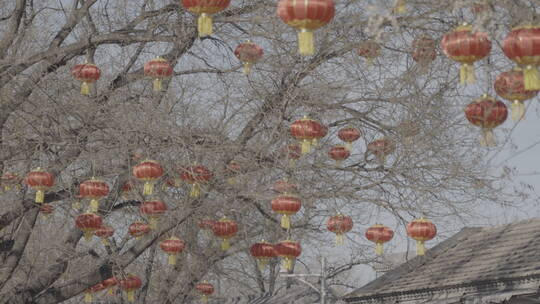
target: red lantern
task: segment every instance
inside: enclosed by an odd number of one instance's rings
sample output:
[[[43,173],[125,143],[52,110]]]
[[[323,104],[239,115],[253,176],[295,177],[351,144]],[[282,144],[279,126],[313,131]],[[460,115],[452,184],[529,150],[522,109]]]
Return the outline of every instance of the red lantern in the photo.
[[[247,42],[242,43],[238,45],[234,52],[235,55],[240,61],[243,65],[243,74],[250,74],[251,66],[261,59],[264,53],[262,48],[256,44],[248,40]]]
[[[290,127],[290,132],[293,137],[301,142],[301,153],[306,154],[310,152],[310,148],[314,141],[317,141],[325,135],[325,128],[318,122],[314,120],[308,118],[305,115],[303,118],[294,122]]]
[[[125,200],[126,198],[128,193],[132,191],[134,187],[134,184],[132,180],[125,182],[121,189],[122,196]]]
[[[277,12],[280,18],[287,24],[297,29],[298,30],[299,52],[302,55],[314,55],[314,50],[313,31],[327,24],[333,19],[335,12],[334,2],[331,0],[306,0],[302,1],[290,0],[280,0],[278,3]]]
[[[525,111],[524,101],[534,98],[538,94],[538,90],[525,90],[524,83],[524,72],[518,68],[511,71],[501,73],[496,79],[494,85],[495,90],[498,95],[512,103],[512,119],[515,121],[519,121],[524,117]]]
[[[276,257],[276,253],[273,245],[263,240],[261,242],[253,244],[250,248],[250,252],[252,256],[256,259],[260,270],[263,271],[270,259]]]
[[[186,181],[188,183],[193,185],[190,192],[190,197],[196,198],[200,196],[201,192],[201,188],[200,185],[208,183],[212,178],[213,174],[210,170],[203,166],[197,165],[199,166],[194,166],[188,167],[182,170],[181,176],[182,180]]]
[[[389,227],[380,224],[376,224],[367,229],[365,233],[365,238],[377,245],[375,249],[376,255],[381,256],[383,253],[383,244],[390,241],[394,235],[394,231]]]
[[[370,66],[372,65],[374,60],[381,55],[381,51],[382,51],[381,45],[373,40],[368,40],[359,44],[357,50],[359,56],[365,58],[368,65]]]
[[[173,68],[171,66],[168,61],[160,57],[151,60],[144,65],[144,73],[145,75],[154,79],[153,84],[153,91],[162,91],[162,79],[167,78],[171,76],[173,72]]]
[[[287,270],[292,270],[295,259],[301,254],[302,250],[300,244],[296,242],[290,240],[286,240],[279,243],[274,246],[277,256],[283,260],[283,267]]]
[[[18,174],[6,173],[0,177],[0,183],[4,188],[4,190],[8,191],[12,189],[13,187],[19,190],[20,186],[21,179]]]
[[[353,228],[353,222],[351,217],[340,214],[336,214],[338,215],[332,216],[328,219],[326,224],[328,230],[336,234],[336,245],[343,245],[343,235],[348,232]]]
[[[145,182],[144,186],[143,195],[151,195],[153,191],[153,183],[158,179],[164,174],[164,170],[158,162],[151,160],[146,160],[133,167],[133,175],[137,178]]]
[[[102,225],[101,227],[94,231],[94,235],[102,239],[101,240],[103,245],[107,246],[110,244],[108,240],[108,238],[109,238],[113,236],[115,231],[114,228],[113,228],[109,226],[104,226]]]
[[[235,236],[238,231],[238,226],[236,222],[228,219],[225,217],[214,223],[212,228],[215,236],[222,238],[221,248],[225,251],[229,249],[230,246],[229,239]]]
[[[82,182],[79,186],[79,194],[81,198],[87,198],[91,199],[89,212],[94,213],[98,211],[99,207],[99,199],[108,195],[109,191],[109,186],[104,181],[93,179]]]
[[[35,203],[43,203],[44,199],[45,191],[54,185],[54,177],[51,173],[43,171],[39,166],[37,169],[27,174],[25,181],[28,186],[36,190]]]
[[[150,228],[155,229],[157,225],[157,221],[159,217],[161,217],[167,210],[167,206],[164,202],[160,201],[148,201],[142,203],[139,209],[141,214],[146,215],[149,219]]]
[[[377,158],[381,164],[384,164],[386,157],[395,151],[395,146],[394,142],[389,139],[385,138],[383,138],[374,141],[368,144],[367,149],[368,152],[374,154]]]
[[[455,61],[461,63],[460,76],[460,81],[462,84],[475,82],[474,62],[481,60],[489,54],[491,50],[491,42],[485,32],[472,32],[472,26],[465,24],[458,27],[453,31],[444,35],[441,43],[441,47],[446,56]]]
[[[95,231],[101,227],[102,223],[102,219],[99,215],[91,213],[86,213],[78,216],[77,217],[75,221],[76,227],[83,231],[85,240],[90,241],[92,237],[94,231]]]
[[[436,44],[435,40],[429,36],[424,35],[415,39],[412,44],[413,49],[412,56],[413,60],[422,64],[425,64],[433,61],[437,58]]]
[[[229,6],[231,0],[182,0],[182,4],[184,8],[193,13],[199,15],[198,20],[198,29],[199,37],[203,37],[211,35],[213,31],[212,19],[210,15],[212,15],[224,10]]]
[[[495,140],[493,132],[494,128],[502,124],[506,120],[508,112],[506,105],[502,102],[495,99],[487,95],[483,95],[483,96],[469,104],[465,109],[465,114],[470,123],[481,128],[482,128],[482,137],[480,142],[482,146],[495,146]]]
[[[185,245],[183,241],[176,237],[172,237],[170,238],[165,240],[161,242],[159,246],[164,252],[168,254],[168,264],[171,265],[176,265],[177,255],[181,253],[184,249]]]
[[[540,64],[540,26],[527,25],[514,28],[508,35],[504,41],[503,46],[503,51],[507,57],[519,65],[524,68],[524,90],[540,90],[540,75],[538,71],[538,67]]]
[[[119,284],[123,290],[127,293],[127,296],[128,302],[134,302],[135,300],[135,293],[137,289],[138,289],[142,286],[142,282],[140,278],[134,275],[128,275],[125,279],[121,280],[120,280]]]
[[[407,228],[407,234],[417,242],[417,255],[425,255],[425,249],[424,242],[432,239],[436,236],[437,232],[436,226],[430,221],[424,218],[420,218],[408,223]]]
[[[338,133],[338,138],[345,142],[346,143],[345,147],[350,151],[352,150],[352,143],[360,138],[362,134],[361,131],[356,128],[352,127],[346,127],[344,128],[339,130]]]
[[[107,288],[101,283],[99,283],[87,289],[86,289],[84,293],[84,302],[87,303],[91,303],[93,300],[93,294],[103,290]]]
[[[119,283],[117,278],[116,277],[112,277],[108,279],[107,279],[102,282],[103,286],[108,289],[108,294],[112,295],[113,293],[113,288]]]
[[[329,153],[329,157],[336,161],[336,164],[339,166],[343,160],[347,159],[350,155],[349,151],[346,147],[342,146],[335,146],[330,149]]]
[[[81,95],[90,95],[90,84],[94,83],[99,79],[101,75],[101,71],[96,65],[89,63],[80,64],[76,65],[72,68],[72,74],[75,79],[82,82],[81,89]]]
[[[283,152],[287,155],[287,157],[289,160],[289,165],[290,167],[294,167],[296,162],[301,156],[301,149],[300,145],[296,144],[292,144],[283,148]]]
[[[275,182],[272,189],[276,192],[282,194],[293,194],[298,192],[298,187],[296,184],[292,183],[285,179],[284,180],[280,180]]]
[[[195,286],[196,290],[202,295],[202,299],[204,303],[207,303],[208,301],[208,297],[214,293],[214,289],[213,285],[205,281],[199,283]]]
[[[142,236],[151,231],[151,229],[149,225],[143,222],[138,221],[131,224],[128,229],[129,234],[139,240]]]
[[[44,218],[46,218],[51,214],[54,212],[54,207],[52,205],[48,204],[42,204],[39,209],[42,214],[43,214]]]
[[[271,201],[271,207],[273,211],[281,215],[282,215],[281,220],[281,227],[287,229],[291,227],[290,217],[298,212],[301,208],[301,201],[298,197],[291,195],[287,195],[283,194],[276,197]]]

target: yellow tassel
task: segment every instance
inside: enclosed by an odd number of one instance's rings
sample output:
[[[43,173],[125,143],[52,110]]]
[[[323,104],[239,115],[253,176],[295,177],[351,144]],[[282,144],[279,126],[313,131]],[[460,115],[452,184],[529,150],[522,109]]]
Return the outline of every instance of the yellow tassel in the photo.
[[[227,181],[229,185],[235,185],[236,183],[236,179],[233,177],[229,178],[228,177]]]
[[[422,256],[425,254],[425,250],[424,241],[417,241],[417,255]]]
[[[512,113],[512,120],[515,121],[519,121],[523,119],[524,118],[525,110],[525,106],[523,102],[516,100],[512,103],[511,109]]]
[[[155,80],[154,78],[153,85],[153,90],[156,91],[161,91],[162,89],[162,83],[161,79],[157,78]]]
[[[80,210],[81,208],[80,202],[77,201],[72,204],[72,208],[76,210]]]
[[[190,197],[194,198],[198,198],[200,196],[201,192],[200,185],[198,183],[194,183],[191,188],[190,195]]]
[[[170,254],[168,257],[168,264],[171,265],[176,265],[176,263],[177,259],[175,254]]]
[[[307,139],[303,139],[301,145],[301,153],[304,154],[310,153],[311,147],[311,141]]]
[[[299,46],[299,51],[300,55],[313,55],[314,53],[314,43],[313,32],[309,31],[306,29],[301,29],[298,34]]]
[[[202,300],[203,303],[208,303],[208,296],[207,295],[203,295]]]
[[[148,181],[146,182],[145,182],[143,190],[143,195],[151,195],[153,192],[153,184]]]
[[[90,84],[86,82],[82,82],[81,87],[81,92],[80,92],[81,94],[86,96],[90,95]]]
[[[102,238],[101,241],[104,246],[109,246],[110,244],[107,238]]]
[[[108,295],[113,295],[114,293],[114,289],[113,288],[109,288],[107,292]]]
[[[281,227],[286,229],[290,229],[290,224],[291,226],[290,220],[290,218],[287,214],[283,214],[281,218]]]
[[[7,191],[11,190],[11,186],[6,186],[4,187],[5,191]]]
[[[394,13],[397,14],[402,14],[406,13],[406,5],[405,0],[398,0],[394,9]]]
[[[343,234],[339,233],[340,234],[336,234],[335,244],[338,246],[341,246],[343,244],[344,238]]]
[[[199,16],[198,21],[198,27],[199,37],[203,37],[211,35],[213,31],[212,26],[212,19],[208,14],[204,13],[203,13]]]
[[[287,270],[292,270],[293,266],[293,260],[291,258],[285,257],[283,261],[283,267]]]
[[[352,151],[352,142],[346,142],[345,145],[346,150],[351,151]]]
[[[91,240],[93,236],[93,235],[92,231],[84,231],[83,233],[85,241],[87,241],[87,242]]]
[[[127,293],[127,298],[128,302],[134,302],[135,300],[135,291],[133,290],[128,290]]]
[[[223,251],[227,251],[230,247],[229,239],[225,238],[224,238],[221,243],[221,248]]]
[[[460,84],[472,84],[476,82],[475,75],[474,67],[472,64],[464,63],[463,63],[460,68]]]
[[[540,90],[540,75],[537,68],[533,66],[530,65],[525,68],[524,73],[524,86],[525,90]]]
[[[264,258],[260,258],[259,260],[258,258],[258,267],[261,272],[264,271],[268,263],[268,259]]]
[[[97,213],[99,208],[99,204],[98,200],[94,199],[92,199],[90,203],[90,208],[89,212],[92,213]]]
[[[149,227],[153,230],[155,230],[157,227],[158,219],[155,217],[150,217],[149,220]]]
[[[87,303],[91,303],[93,299],[92,294],[88,292],[85,292],[84,298],[84,302]]]
[[[44,191],[40,190],[39,189],[36,193],[35,200],[36,203],[44,203],[44,195],[45,195]]]
[[[244,75],[248,75],[250,73],[251,69],[251,63],[247,62],[246,61],[243,65],[243,73]]]
[[[375,251],[377,256],[382,256],[383,254],[383,243],[377,242],[376,244]]]

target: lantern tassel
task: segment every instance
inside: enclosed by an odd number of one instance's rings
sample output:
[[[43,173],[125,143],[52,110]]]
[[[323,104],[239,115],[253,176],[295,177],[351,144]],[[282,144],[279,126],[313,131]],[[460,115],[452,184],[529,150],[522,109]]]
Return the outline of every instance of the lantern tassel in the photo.
[[[151,195],[153,192],[153,184],[148,181],[147,180],[144,184],[143,193],[143,195]]]
[[[421,256],[425,255],[425,248],[424,241],[417,241],[417,255]]]
[[[104,246],[109,246],[110,244],[110,243],[107,238],[102,238],[101,241]]]
[[[252,63],[246,62],[243,65],[243,74],[246,75],[250,74],[251,68]]]
[[[85,241],[91,241],[91,240],[93,236],[93,235],[92,231],[84,231],[83,233]]]
[[[406,13],[406,5],[405,0],[397,0],[396,6],[395,6],[394,10],[394,14],[402,14]]]
[[[301,143],[301,153],[304,154],[310,153],[311,147],[311,141],[307,139],[303,139]]]
[[[168,257],[168,264],[171,265],[176,265],[177,257],[175,254],[170,254]]]
[[[481,146],[488,147],[492,147],[496,145],[495,137],[492,129],[482,129],[482,136],[480,142]]]
[[[190,197],[194,198],[198,198],[200,196],[201,192],[200,185],[198,183],[194,183],[191,188],[190,195]]]
[[[75,210],[80,210],[81,208],[80,202],[78,201],[77,201],[72,204],[72,208]]]
[[[335,242],[336,246],[340,246],[343,245],[344,239],[344,238],[343,234],[339,233],[340,234],[336,234]]]
[[[308,56],[314,54],[314,43],[313,32],[309,31],[306,29],[301,29],[298,34],[299,46],[299,51],[300,55]]]
[[[127,293],[127,298],[128,302],[134,302],[135,300],[135,291],[133,290],[128,290]]]
[[[292,270],[293,266],[293,260],[291,258],[287,257],[285,257],[283,261],[283,267],[287,270]]]
[[[281,216],[281,227],[285,229],[290,229],[291,223],[290,224],[290,219],[289,215],[285,214]]]
[[[149,227],[153,230],[155,230],[157,227],[158,219],[155,217],[150,217],[149,220]]]
[[[540,90],[540,74],[537,68],[531,65],[528,65],[524,70],[524,86],[525,90]]]
[[[231,185],[235,185],[236,183],[236,179],[233,177],[231,177],[227,179],[228,184]]]
[[[40,190],[39,189],[36,193],[35,200],[36,203],[44,203],[44,193],[45,195],[44,191]]]
[[[346,150],[351,151],[352,151],[352,142],[346,142],[345,145]]]
[[[472,84],[476,82],[475,75],[474,66],[471,64],[467,63],[463,63],[460,68],[460,83],[463,84]]]
[[[81,94],[86,96],[90,95],[90,84],[86,82],[82,82],[81,86],[81,90],[80,92]]]
[[[99,204],[98,200],[94,199],[92,199],[90,203],[90,207],[89,210],[90,208],[89,212],[91,213],[94,213],[98,212],[99,206]]]
[[[208,14],[204,13],[203,13],[199,16],[198,21],[198,27],[199,37],[203,37],[211,35],[213,31],[212,26],[212,19]]]
[[[93,299],[93,297],[91,293],[87,292],[85,292],[84,298],[84,302],[87,303],[91,303]]]
[[[377,256],[382,256],[383,254],[383,243],[377,242],[376,244],[375,251]]]
[[[230,247],[230,244],[229,239],[225,238],[224,238],[221,243],[221,248],[223,251],[227,251]]]
[[[511,109],[512,115],[512,120],[515,121],[519,121],[523,119],[524,118],[525,110],[525,106],[523,102],[516,100],[512,103]]]
[[[155,80],[154,78],[153,85],[153,91],[157,91],[156,92],[162,91],[162,83],[161,79],[157,78]]]
[[[203,303],[208,303],[208,296],[207,295],[203,295],[202,300]]]
[[[296,166],[296,162],[295,159],[289,159],[289,167],[294,168]]]
[[[260,258],[259,260],[258,258],[258,268],[261,272],[265,270],[265,269],[268,264],[268,259],[264,258]]]
[[[107,294],[108,295],[114,295],[114,290],[112,287],[108,289]]]

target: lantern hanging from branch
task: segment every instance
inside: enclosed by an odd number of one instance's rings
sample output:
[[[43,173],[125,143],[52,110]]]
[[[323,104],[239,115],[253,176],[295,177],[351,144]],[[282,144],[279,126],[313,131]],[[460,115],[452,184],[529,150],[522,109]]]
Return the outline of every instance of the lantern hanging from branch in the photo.
[[[173,69],[168,61],[160,57],[151,60],[147,62],[144,66],[144,73],[147,77],[151,77],[153,80],[153,91],[162,91],[162,80],[171,76],[173,72]]]
[[[373,40],[367,40],[365,41],[360,43],[357,48],[357,52],[359,56],[365,58],[367,65],[369,66],[373,65],[374,60],[381,55],[382,49],[380,44]]]
[[[236,222],[225,217],[216,222],[214,224],[212,228],[215,236],[216,236],[222,239],[221,248],[224,252],[230,248],[230,244],[229,239],[235,236],[238,231],[238,226]]]
[[[5,189],[3,190],[8,191],[12,189],[20,189],[21,178],[20,178],[18,174],[8,173],[4,174],[0,177],[0,185]]]
[[[176,237],[172,237],[163,241],[159,244],[160,248],[166,253],[168,254],[168,264],[171,265],[176,265],[177,257],[177,255],[181,253],[184,250],[185,246],[184,242],[180,239]]]
[[[336,239],[335,241],[336,245],[343,245],[343,239],[344,234],[350,231],[353,227],[353,222],[351,217],[340,214],[336,214],[338,215],[331,216],[328,220],[326,224],[328,230],[336,234]]]
[[[290,240],[286,240],[279,243],[274,246],[277,256],[281,258],[283,262],[283,268],[287,270],[292,270],[295,260],[301,255],[302,249],[299,243]]]
[[[258,266],[260,271],[264,270],[270,259],[275,258],[276,254],[274,247],[274,245],[262,240],[263,241],[253,244],[250,248],[250,253],[257,261]]]
[[[374,141],[368,144],[367,148],[367,152],[371,153],[376,156],[378,160],[381,165],[385,163],[386,157],[394,152],[396,147],[395,148],[395,143],[391,140],[387,138],[383,138]]]
[[[298,30],[299,52],[302,55],[313,55],[315,52],[314,46],[313,31],[314,31],[330,22],[333,18],[335,14],[334,2],[331,0],[305,0],[301,1],[291,0],[281,0],[278,2],[277,13],[282,20],[282,21]]]
[[[360,138],[362,134],[360,130],[356,128],[352,127],[347,127],[340,129],[338,132],[338,138],[343,141],[345,142],[345,146],[347,150],[351,151],[352,149],[352,143],[356,141]]]
[[[133,175],[138,179],[144,181],[144,186],[143,195],[151,195],[153,192],[153,185],[157,179],[164,175],[164,170],[161,166],[157,161],[149,160],[144,160],[137,165],[133,167]]]
[[[281,215],[281,227],[288,230],[291,226],[291,222],[290,217],[295,214],[300,210],[302,205],[301,200],[297,197],[291,194],[283,194],[274,198],[271,202],[271,207],[273,211]]]
[[[198,283],[195,287],[195,289],[202,295],[202,299],[203,303],[208,303],[208,297],[212,295],[214,292],[214,286],[206,281],[202,281],[204,282]]]
[[[117,278],[113,276],[113,277],[107,279],[101,282],[106,289],[107,287],[107,293],[110,295],[112,295],[114,291],[114,287],[119,283]]]
[[[140,278],[134,275],[127,275],[127,277],[119,282],[120,287],[126,292],[128,302],[134,302],[135,300],[135,293],[137,289],[141,288],[142,284],[142,282]]]
[[[412,52],[412,57],[414,61],[423,64],[427,64],[435,60],[437,56],[436,45],[436,41],[431,37],[426,35],[422,35],[414,40],[412,44],[413,51]]]
[[[493,129],[502,124],[506,120],[508,113],[506,105],[502,102],[485,94],[480,98],[475,100],[465,108],[465,115],[469,122],[474,125],[481,128],[482,136],[480,142],[481,146],[495,146],[496,144]]]
[[[86,289],[84,293],[84,302],[87,303],[91,303],[93,300],[93,294],[94,294],[103,290],[107,288],[101,283],[99,283],[87,289]]]
[[[91,200],[89,206],[89,213],[96,213],[99,208],[99,199],[104,197],[108,195],[109,191],[109,187],[106,182],[92,178],[92,179],[82,182],[79,186],[79,194],[81,198],[88,198]]]
[[[81,87],[81,95],[90,95],[90,85],[98,80],[101,76],[101,72],[99,68],[95,65],[91,63],[85,63],[76,65],[72,69],[72,74],[75,79],[82,82]]]
[[[314,141],[317,141],[325,135],[324,127],[320,123],[305,116],[303,118],[294,122],[290,127],[290,131],[291,135],[301,143],[301,153],[305,154],[309,153],[312,145]]]
[[[331,148],[328,153],[330,158],[336,161],[336,164],[339,166],[343,160],[346,160],[350,155],[350,151],[344,146],[342,146],[338,145]]]
[[[394,235],[394,231],[389,227],[379,224],[375,224],[367,229],[365,233],[365,237],[370,241],[375,243],[376,245],[375,249],[376,255],[380,256],[383,255],[383,247],[384,243],[388,242],[392,239]]]
[[[213,173],[207,168],[198,164],[197,166],[193,166],[182,169],[181,178],[188,183],[192,185],[190,193],[190,197],[197,198],[201,195],[201,184],[205,184],[209,182],[213,177]]]
[[[99,215],[92,213],[87,213],[78,215],[75,221],[76,227],[83,231],[84,237],[86,241],[90,241],[94,232],[102,226],[102,219]]]
[[[430,221],[422,217],[411,222],[407,226],[407,234],[417,242],[417,255],[425,255],[425,242],[431,240],[436,236],[437,232],[436,226]]]
[[[122,185],[121,191],[121,195],[124,200],[127,199],[128,195],[134,188],[134,182],[130,180],[126,182]]]
[[[503,51],[508,58],[515,62],[523,68],[524,78],[524,90],[540,90],[540,74],[537,67],[540,66],[540,26],[536,25],[526,25],[512,29],[512,30],[505,39],[503,43]]]
[[[193,13],[198,15],[198,33],[199,37],[203,37],[211,35],[213,32],[213,23],[211,15],[218,13],[226,9],[230,5],[230,0],[182,0],[182,4],[184,8]]]
[[[524,101],[531,99],[538,95],[538,90],[525,90],[524,83],[524,74],[521,68],[517,68],[511,71],[504,72],[498,75],[494,83],[494,87],[497,94],[506,100],[512,102],[511,109],[513,121],[519,121],[524,117],[525,109]]]
[[[235,55],[240,61],[243,65],[243,74],[249,74],[252,66],[262,58],[264,52],[262,48],[249,40],[245,42],[238,45],[234,52]]]
[[[44,201],[45,191],[54,185],[54,177],[51,173],[47,172],[42,169],[38,167],[38,168],[28,173],[25,180],[26,184],[30,187],[36,190],[35,203],[43,203]]]
[[[104,246],[109,246],[110,243],[109,242],[108,238],[111,238],[114,234],[115,230],[111,226],[107,226],[103,225],[101,227],[94,231],[94,235],[102,239],[101,240],[101,241]]]
[[[143,222],[138,221],[133,223],[129,226],[128,231],[129,234],[137,239],[139,239],[146,234],[151,231],[151,229],[149,225]]]
[[[140,213],[148,217],[149,221],[149,225],[151,229],[156,229],[158,220],[167,210],[167,206],[164,202],[157,200],[155,201],[147,201],[142,203],[139,208]]]

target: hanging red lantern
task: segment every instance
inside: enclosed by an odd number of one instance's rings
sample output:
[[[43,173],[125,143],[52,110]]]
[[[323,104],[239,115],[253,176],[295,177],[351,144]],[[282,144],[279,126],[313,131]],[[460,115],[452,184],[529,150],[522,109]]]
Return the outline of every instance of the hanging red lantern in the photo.
[[[328,219],[326,224],[328,230],[336,234],[336,245],[343,245],[343,235],[348,232],[353,228],[353,222],[351,217],[340,214],[336,214],[338,215],[332,216]]]
[[[222,239],[221,248],[225,251],[230,248],[230,244],[229,239],[235,236],[238,231],[238,226],[236,222],[232,220],[228,219],[225,217],[214,223],[212,228],[215,236],[216,236]]]
[[[28,186],[36,190],[35,203],[43,203],[44,201],[45,191],[54,185],[54,176],[50,173],[45,171],[38,167],[37,169],[32,171],[27,174],[25,181]]]
[[[121,194],[123,199],[126,199],[129,192],[130,192],[134,189],[134,185],[133,181],[130,180],[123,184],[121,190]]]
[[[313,55],[315,51],[314,48],[314,44],[313,31],[314,31],[330,22],[333,18],[335,14],[334,2],[331,0],[306,0],[302,1],[290,0],[280,0],[278,3],[277,12],[282,21],[298,30],[299,52],[302,55]]]
[[[149,225],[143,222],[138,221],[131,224],[128,229],[129,234],[137,239],[139,239],[146,234],[151,231],[151,229]]]
[[[168,61],[161,57],[157,57],[149,61],[144,65],[144,73],[145,75],[154,79],[153,84],[153,91],[162,91],[162,80],[171,76],[173,72],[173,69]]]
[[[134,302],[135,300],[135,293],[137,289],[141,288],[142,284],[142,282],[140,278],[134,275],[127,275],[127,277],[119,282],[119,284],[123,290],[127,293],[127,298],[128,302]]]
[[[208,297],[214,293],[214,289],[213,285],[205,281],[204,281],[200,283],[198,283],[195,287],[195,289],[202,295],[202,299],[203,303],[208,303]]]
[[[356,128],[352,127],[347,127],[340,129],[338,132],[338,138],[341,140],[345,142],[345,146],[350,152],[352,149],[352,143],[359,139],[360,138],[362,134],[360,130]]]
[[[107,288],[101,283],[99,283],[87,289],[86,289],[84,293],[84,302],[87,303],[91,303],[93,300],[93,294],[101,291]]]
[[[293,195],[287,195],[283,194],[274,198],[271,202],[271,207],[273,211],[281,215],[281,228],[289,229],[291,226],[290,216],[294,215],[300,210],[302,205],[301,200],[297,197]]]
[[[213,32],[212,18],[211,15],[218,13],[226,9],[230,5],[230,0],[182,0],[182,4],[184,8],[193,13],[198,15],[198,33],[199,37],[203,37],[211,35]]]
[[[359,56],[365,58],[368,65],[371,66],[376,58],[380,56],[382,51],[381,45],[373,40],[368,40],[359,44],[357,50]]]
[[[21,179],[18,174],[8,173],[4,173],[0,178],[0,185],[3,186],[5,191],[9,191],[13,188],[18,189],[20,188]]]
[[[277,256],[283,260],[283,267],[287,270],[292,270],[294,263],[295,259],[302,253],[302,249],[299,243],[290,240],[286,240],[279,243],[274,246]]]
[[[430,221],[422,217],[411,222],[407,226],[407,234],[417,242],[417,255],[425,255],[425,242],[431,240],[436,236],[437,232],[436,226]]]
[[[213,174],[210,170],[203,166],[198,165],[194,166],[188,167],[182,170],[181,176],[182,180],[186,181],[188,183],[193,185],[190,192],[190,197],[197,198],[201,195],[201,189],[200,185],[208,183],[212,178]]]
[[[279,180],[274,183],[272,190],[275,192],[282,194],[293,194],[298,192],[298,186],[294,183],[289,182],[289,181],[285,179],[283,180]]]
[[[92,213],[86,213],[78,216],[75,221],[76,227],[83,231],[85,240],[90,241],[94,232],[102,226],[102,219],[99,215]]]
[[[108,240],[108,238],[110,238],[114,235],[115,229],[110,226],[105,226],[103,225],[94,231],[94,235],[100,238],[101,238],[102,244],[106,246],[107,246],[110,244]]]
[[[435,60],[437,56],[436,45],[436,41],[431,37],[426,35],[422,35],[414,40],[412,44],[413,50],[412,55],[413,60],[419,63],[424,64],[429,63]]]
[[[79,194],[81,198],[87,198],[91,199],[90,204],[89,212],[94,213],[98,211],[99,207],[99,199],[104,197],[108,195],[109,191],[109,187],[106,182],[92,178],[93,179],[82,182],[79,186]]]
[[[379,224],[375,224],[367,229],[365,233],[365,237],[370,241],[375,243],[376,245],[375,251],[377,256],[381,256],[383,253],[383,244],[390,241],[394,235],[394,231],[389,227]]]
[[[368,152],[371,153],[376,156],[381,165],[385,163],[386,157],[395,151],[395,143],[391,140],[387,138],[383,138],[374,141],[368,144],[367,149]]]
[[[461,63],[460,74],[460,83],[464,84],[466,83],[470,84],[475,82],[474,62],[481,60],[489,54],[491,50],[492,44],[488,37],[487,33],[483,32],[472,32],[472,26],[465,23],[451,32],[444,35],[441,41],[441,47],[446,56],[455,61]]]
[[[101,72],[99,68],[95,65],[91,63],[85,63],[79,64],[74,66],[71,71],[74,78],[82,83],[81,88],[81,95],[90,95],[90,85],[98,80],[101,76]]]
[[[524,69],[524,90],[540,90],[540,75],[538,71],[538,66],[540,66],[540,26],[534,25],[527,25],[513,28],[512,30],[505,39],[503,45],[503,50],[506,56]]]
[[[143,195],[151,195],[153,191],[153,183],[158,179],[164,174],[164,170],[158,162],[151,160],[146,160],[141,162],[137,165],[133,167],[133,174],[136,178],[141,180],[145,182],[144,186]]]
[[[107,293],[111,295],[113,294],[114,288],[119,282],[117,278],[116,277],[112,277],[102,281],[103,286],[109,291]]]
[[[146,201],[141,204],[139,208],[140,213],[148,217],[149,219],[149,225],[151,229],[156,229],[158,218],[162,216],[167,210],[167,206],[164,202],[160,201]]]
[[[328,154],[331,159],[335,160],[337,165],[339,166],[343,160],[346,160],[350,155],[350,151],[344,146],[335,146],[330,149]]]
[[[499,74],[494,83],[494,87],[497,94],[508,101],[512,102],[512,119],[515,121],[519,121],[524,117],[525,109],[524,101],[534,98],[538,94],[538,90],[525,90],[524,83],[524,74],[522,70],[518,68]]]
[[[263,57],[264,52],[262,48],[249,40],[245,42],[238,45],[234,52],[235,55],[240,61],[243,65],[243,72],[245,75],[250,73],[252,65],[259,61]]]
[[[483,146],[495,146],[495,140],[493,132],[494,128],[502,124],[506,120],[508,112],[506,105],[502,102],[485,94],[480,98],[475,100],[465,108],[465,114],[470,123],[481,128],[482,136],[480,143]]]
[[[292,144],[283,148],[283,152],[286,154],[288,159],[289,159],[289,165],[290,167],[294,167],[296,162],[301,156],[302,154],[300,145],[296,144]]]
[[[301,153],[305,154],[309,153],[313,141],[323,137],[325,133],[324,128],[320,123],[305,116],[303,118],[294,122],[290,127],[290,132],[293,137],[301,142]]]
[[[163,241],[159,244],[160,248],[166,253],[168,254],[168,264],[171,265],[176,265],[177,257],[177,255],[181,253],[184,249],[185,245],[183,241],[176,237],[172,237]]]
[[[43,214],[44,218],[48,218],[48,216],[54,212],[54,207],[52,205],[48,204],[42,204],[39,209],[41,214]]]
[[[250,248],[250,253],[257,261],[260,270],[263,271],[267,264],[268,264],[269,260],[276,257],[276,253],[273,245],[263,240],[261,242],[253,244]]]

